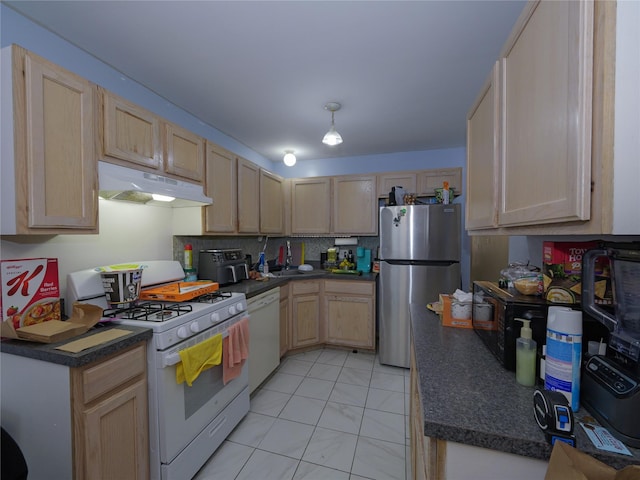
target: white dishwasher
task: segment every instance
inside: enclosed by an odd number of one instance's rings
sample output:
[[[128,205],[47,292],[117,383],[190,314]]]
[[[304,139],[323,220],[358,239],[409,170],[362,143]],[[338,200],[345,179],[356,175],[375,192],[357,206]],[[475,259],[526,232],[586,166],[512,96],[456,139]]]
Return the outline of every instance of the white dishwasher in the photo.
[[[278,366],[280,362],[280,337],[279,333],[280,325],[279,319],[280,311],[279,304],[281,288],[277,287],[268,291],[246,300],[249,316],[249,356],[248,363],[249,385],[249,393],[253,392]]]

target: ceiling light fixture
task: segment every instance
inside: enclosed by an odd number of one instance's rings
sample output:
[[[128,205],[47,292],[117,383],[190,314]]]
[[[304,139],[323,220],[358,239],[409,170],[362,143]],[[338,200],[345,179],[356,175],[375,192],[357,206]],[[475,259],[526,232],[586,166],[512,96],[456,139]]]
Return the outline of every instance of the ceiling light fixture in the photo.
[[[294,156],[293,150],[285,150],[285,154],[283,158],[284,163],[285,165],[290,167],[295,165],[297,160],[295,154]]]
[[[325,135],[322,141],[325,145],[334,146],[341,144],[343,141],[341,135],[335,130],[334,121],[334,113],[340,109],[341,107],[340,103],[333,102],[329,102],[324,106],[325,110],[331,111],[331,116],[332,120],[330,129]]]

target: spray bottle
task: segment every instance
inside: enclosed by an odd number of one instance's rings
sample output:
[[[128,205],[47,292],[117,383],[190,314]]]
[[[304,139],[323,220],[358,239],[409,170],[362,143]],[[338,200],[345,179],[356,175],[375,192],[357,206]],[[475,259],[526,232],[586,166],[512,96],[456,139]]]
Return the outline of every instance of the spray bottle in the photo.
[[[579,408],[580,380],[582,345],[582,312],[568,307],[549,307],[547,323],[545,372],[545,389],[563,393],[569,402],[573,412],[577,412]]]
[[[520,336],[516,341],[516,379],[519,384],[526,386],[534,386],[536,381],[536,358],[537,346],[536,341],[532,339],[532,330],[530,327],[531,320],[515,319],[521,321],[523,325]]]

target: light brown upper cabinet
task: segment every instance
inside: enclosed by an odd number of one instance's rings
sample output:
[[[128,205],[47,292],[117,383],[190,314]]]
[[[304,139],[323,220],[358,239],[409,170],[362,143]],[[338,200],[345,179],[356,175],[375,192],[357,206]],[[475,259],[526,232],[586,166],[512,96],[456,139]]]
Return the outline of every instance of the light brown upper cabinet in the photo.
[[[331,223],[331,177],[312,177],[314,178],[295,179],[291,179],[291,234],[325,234],[330,233]]]
[[[414,193],[419,196],[424,197],[431,197],[435,196],[435,188],[442,188],[444,180],[449,182],[449,186],[454,189],[457,197],[462,193],[462,169],[458,167],[451,168],[432,169],[413,171],[406,171],[382,173],[377,175],[377,196],[380,198],[388,198],[391,187],[398,186],[404,187],[405,193]]]
[[[332,178],[333,186],[332,219],[332,233],[341,234],[377,235],[377,212],[376,175],[367,176],[340,176]]]
[[[171,123],[165,122],[163,126],[165,134],[164,139],[164,150],[165,172],[194,181],[198,183],[202,183],[204,175],[204,146],[205,142],[203,138],[185,129]]]
[[[102,143],[102,157],[105,161],[167,174],[202,185],[204,177],[205,149],[205,140],[192,132],[169,122],[137,105],[122,98],[100,87],[102,110],[100,127]]]
[[[259,188],[260,202],[260,233],[265,234],[284,234],[285,226],[285,221],[284,214],[285,210],[284,191],[284,179],[264,169],[260,169],[260,184]]]
[[[14,44],[10,49],[3,49],[2,68],[12,72],[12,82],[3,85],[3,110],[13,108],[13,121],[3,122],[3,143],[7,141],[1,162],[13,162],[14,177],[3,170],[2,188],[3,195],[2,234],[17,234],[98,233],[97,163],[95,133],[96,85]],[[5,152],[11,152],[14,157],[4,156]]]
[[[101,128],[102,138],[103,155],[111,157],[158,170],[162,168],[162,148],[160,124],[160,117],[99,87],[102,100],[102,112],[101,119],[103,123]]]
[[[499,107],[497,89],[500,62],[496,62],[493,69],[480,94],[467,117],[467,176],[474,180],[467,183],[466,198],[466,229],[494,228],[497,224],[498,178],[498,113]]]
[[[501,80],[499,84],[502,105],[500,122],[501,138],[498,224],[502,226],[552,223],[590,219],[592,97],[594,5],[592,1],[570,2],[540,1],[527,4],[501,55]]]
[[[462,169],[458,167],[454,168],[425,170],[417,172],[417,192],[418,196],[435,196],[435,188],[442,188],[445,181],[449,183],[449,186],[453,191],[456,196],[462,193]]]
[[[393,187],[400,186],[404,188],[407,193],[417,192],[417,177],[416,172],[410,172],[395,172],[378,174],[377,179],[377,196],[381,198],[388,198],[390,192]]]
[[[206,171],[206,192],[213,200],[213,205],[204,207],[204,233],[236,233],[237,229],[237,162],[234,154],[210,142],[206,143],[206,151],[207,166]]]
[[[243,158],[237,158],[238,182],[238,233],[259,233],[260,225],[260,168],[251,162]]]

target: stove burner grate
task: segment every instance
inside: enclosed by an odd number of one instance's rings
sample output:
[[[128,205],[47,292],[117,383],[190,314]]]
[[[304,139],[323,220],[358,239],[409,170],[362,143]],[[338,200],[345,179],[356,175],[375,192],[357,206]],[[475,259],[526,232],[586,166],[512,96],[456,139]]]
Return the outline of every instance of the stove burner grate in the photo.
[[[117,308],[104,310],[103,317],[130,320],[140,320],[147,321],[162,322],[190,312],[192,311],[192,305],[181,303],[142,302],[127,308]]]
[[[217,291],[215,292],[207,293],[197,297],[192,300],[193,302],[204,303],[215,303],[224,299],[233,297],[231,292],[223,292]]]

